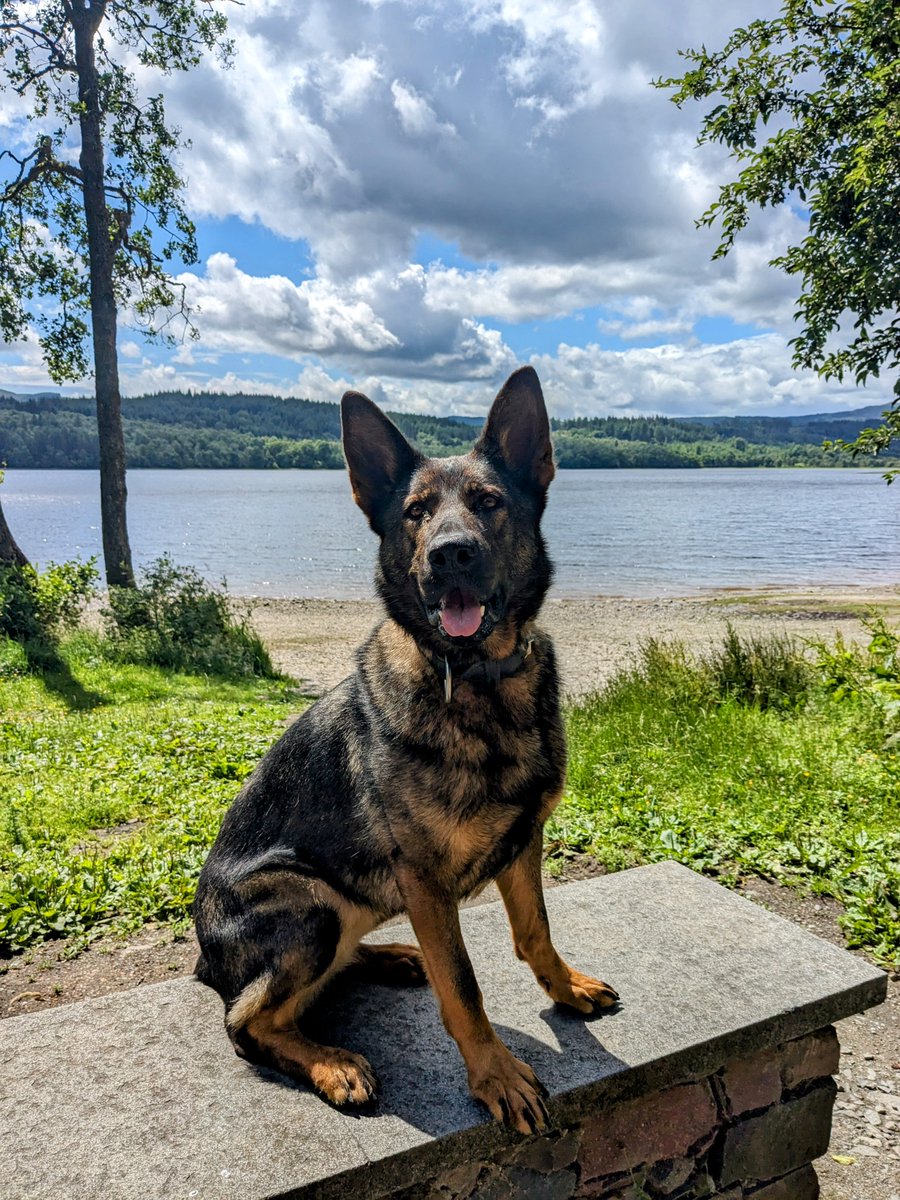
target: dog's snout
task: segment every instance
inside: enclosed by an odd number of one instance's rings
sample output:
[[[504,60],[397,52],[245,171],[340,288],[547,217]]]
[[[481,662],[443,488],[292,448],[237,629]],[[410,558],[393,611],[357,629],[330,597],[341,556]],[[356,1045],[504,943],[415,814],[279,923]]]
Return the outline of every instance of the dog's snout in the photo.
[[[428,552],[428,561],[435,574],[444,574],[459,570],[471,570],[476,564],[480,556],[479,545],[473,538],[455,535],[444,539],[431,546]]]

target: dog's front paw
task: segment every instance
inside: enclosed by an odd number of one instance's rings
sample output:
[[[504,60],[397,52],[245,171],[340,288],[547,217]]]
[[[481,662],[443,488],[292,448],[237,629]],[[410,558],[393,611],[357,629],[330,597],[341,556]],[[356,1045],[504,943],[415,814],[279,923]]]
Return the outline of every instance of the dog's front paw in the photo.
[[[499,1041],[486,1055],[484,1059],[469,1068],[469,1083],[471,1094],[486,1106],[495,1119],[514,1128],[524,1134],[531,1134],[547,1128],[548,1118],[543,1098],[548,1094],[530,1066],[514,1057]]]
[[[310,1082],[322,1096],[336,1106],[367,1104],[374,1097],[377,1085],[375,1075],[368,1061],[360,1055],[340,1049],[328,1047],[319,1061],[310,1064],[309,1071]]]
[[[566,968],[567,975],[557,981],[544,981],[548,993],[555,1003],[587,1015],[615,1005],[619,999],[618,993],[608,984],[570,968]]]

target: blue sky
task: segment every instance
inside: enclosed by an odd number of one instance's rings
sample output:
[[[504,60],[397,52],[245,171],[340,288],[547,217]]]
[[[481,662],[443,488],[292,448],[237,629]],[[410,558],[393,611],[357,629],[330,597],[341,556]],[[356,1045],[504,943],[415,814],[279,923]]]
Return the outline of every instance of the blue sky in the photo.
[[[702,109],[677,110],[650,80],[679,70],[678,47],[720,44],[735,25],[776,10],[768,0],[713,6],[704,0],[632,0],[345,0],[341,3],[249,0],[227,9],[236,51],[231,70],[209,61],[188,76],[138,80],[149,95],[163,86],[169,116],[191,143],[181,154],[188,209],[197,223],[201,262],[181,273],[201,338],[173,348],[148,345],[124,320],[120,338],[123,389],[127,394],[171,388],[266,392],[333,400],[351,386],[392,407],[429,412],[481,412],[506,375],[524,361],[535,363],[555,416],[613,413],[784,413],[834,410],[887,399],[887,387],[861,392],[790,368],[795,286],[767,262],[805,232],[805,213],[785,208],[761,213],[728,259],[713,264],[714,234],[694,225],[733,168],[719,148],[694,145]],[[51,387],[34,339],[0,348],[0,386],[23,392]],[[0,146],[34,135],[12,97],[0,96]]]

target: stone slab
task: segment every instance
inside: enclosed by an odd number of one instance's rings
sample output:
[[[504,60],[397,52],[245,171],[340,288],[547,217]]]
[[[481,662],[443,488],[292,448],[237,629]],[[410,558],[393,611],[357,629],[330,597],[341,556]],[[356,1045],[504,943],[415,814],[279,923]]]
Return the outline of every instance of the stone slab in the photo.
[[[372,1112],[349,1114],[329,1108],[310,1092],[236,1059],[222,1029],[222,1007],[217,995],[193,980],[155,985],[0,1022],[0,1200],[211,1200],[373,1195],[494,1152],[517,1138],[493,1124],[467,1095],[464,1069],[428,990],[339,985],[319,1006],[317,1037],[366,1054],[380,1078],[380,1099]],[[530,1062],[551,1092],[551,1115],[557,1124],[576,1123],[606,1104],[711,1073],[728,1060],[810,1032],[884,1000],[887,978],[872,966],[675,863],[665,862],[550,890],[547,902],[556,945],[572,965],[612,982],[622,996],[621,1008],[589,1022],[556,1011],[513,953],[501,904],[466,909],[462,924],[490,1018],[513,1052]],[[371,936],[374,941],[402,940],[411,934],[394,925]]]

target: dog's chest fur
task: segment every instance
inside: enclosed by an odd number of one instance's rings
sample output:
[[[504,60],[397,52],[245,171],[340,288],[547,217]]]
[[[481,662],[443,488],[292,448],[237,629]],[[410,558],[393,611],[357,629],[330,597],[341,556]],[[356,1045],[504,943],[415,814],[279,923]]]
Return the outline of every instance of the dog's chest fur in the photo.
[[[483,885],[523,847],[536,821],[544,821],[558,799],[565,768],[565,748],[558,706],[555,667],[550,641],[539,634],[533,655],[516,674],[488,687],[456,682],[450,702],[443,695],[443,679],[392,621],[384,624],[360,655],[360,670],[370,702],[368,718],[385,753],[373,755],[373,777],[392,836],[402,842],[403,855],[418,857],[431,873],[440,872],[453,892],[463,896]]]

